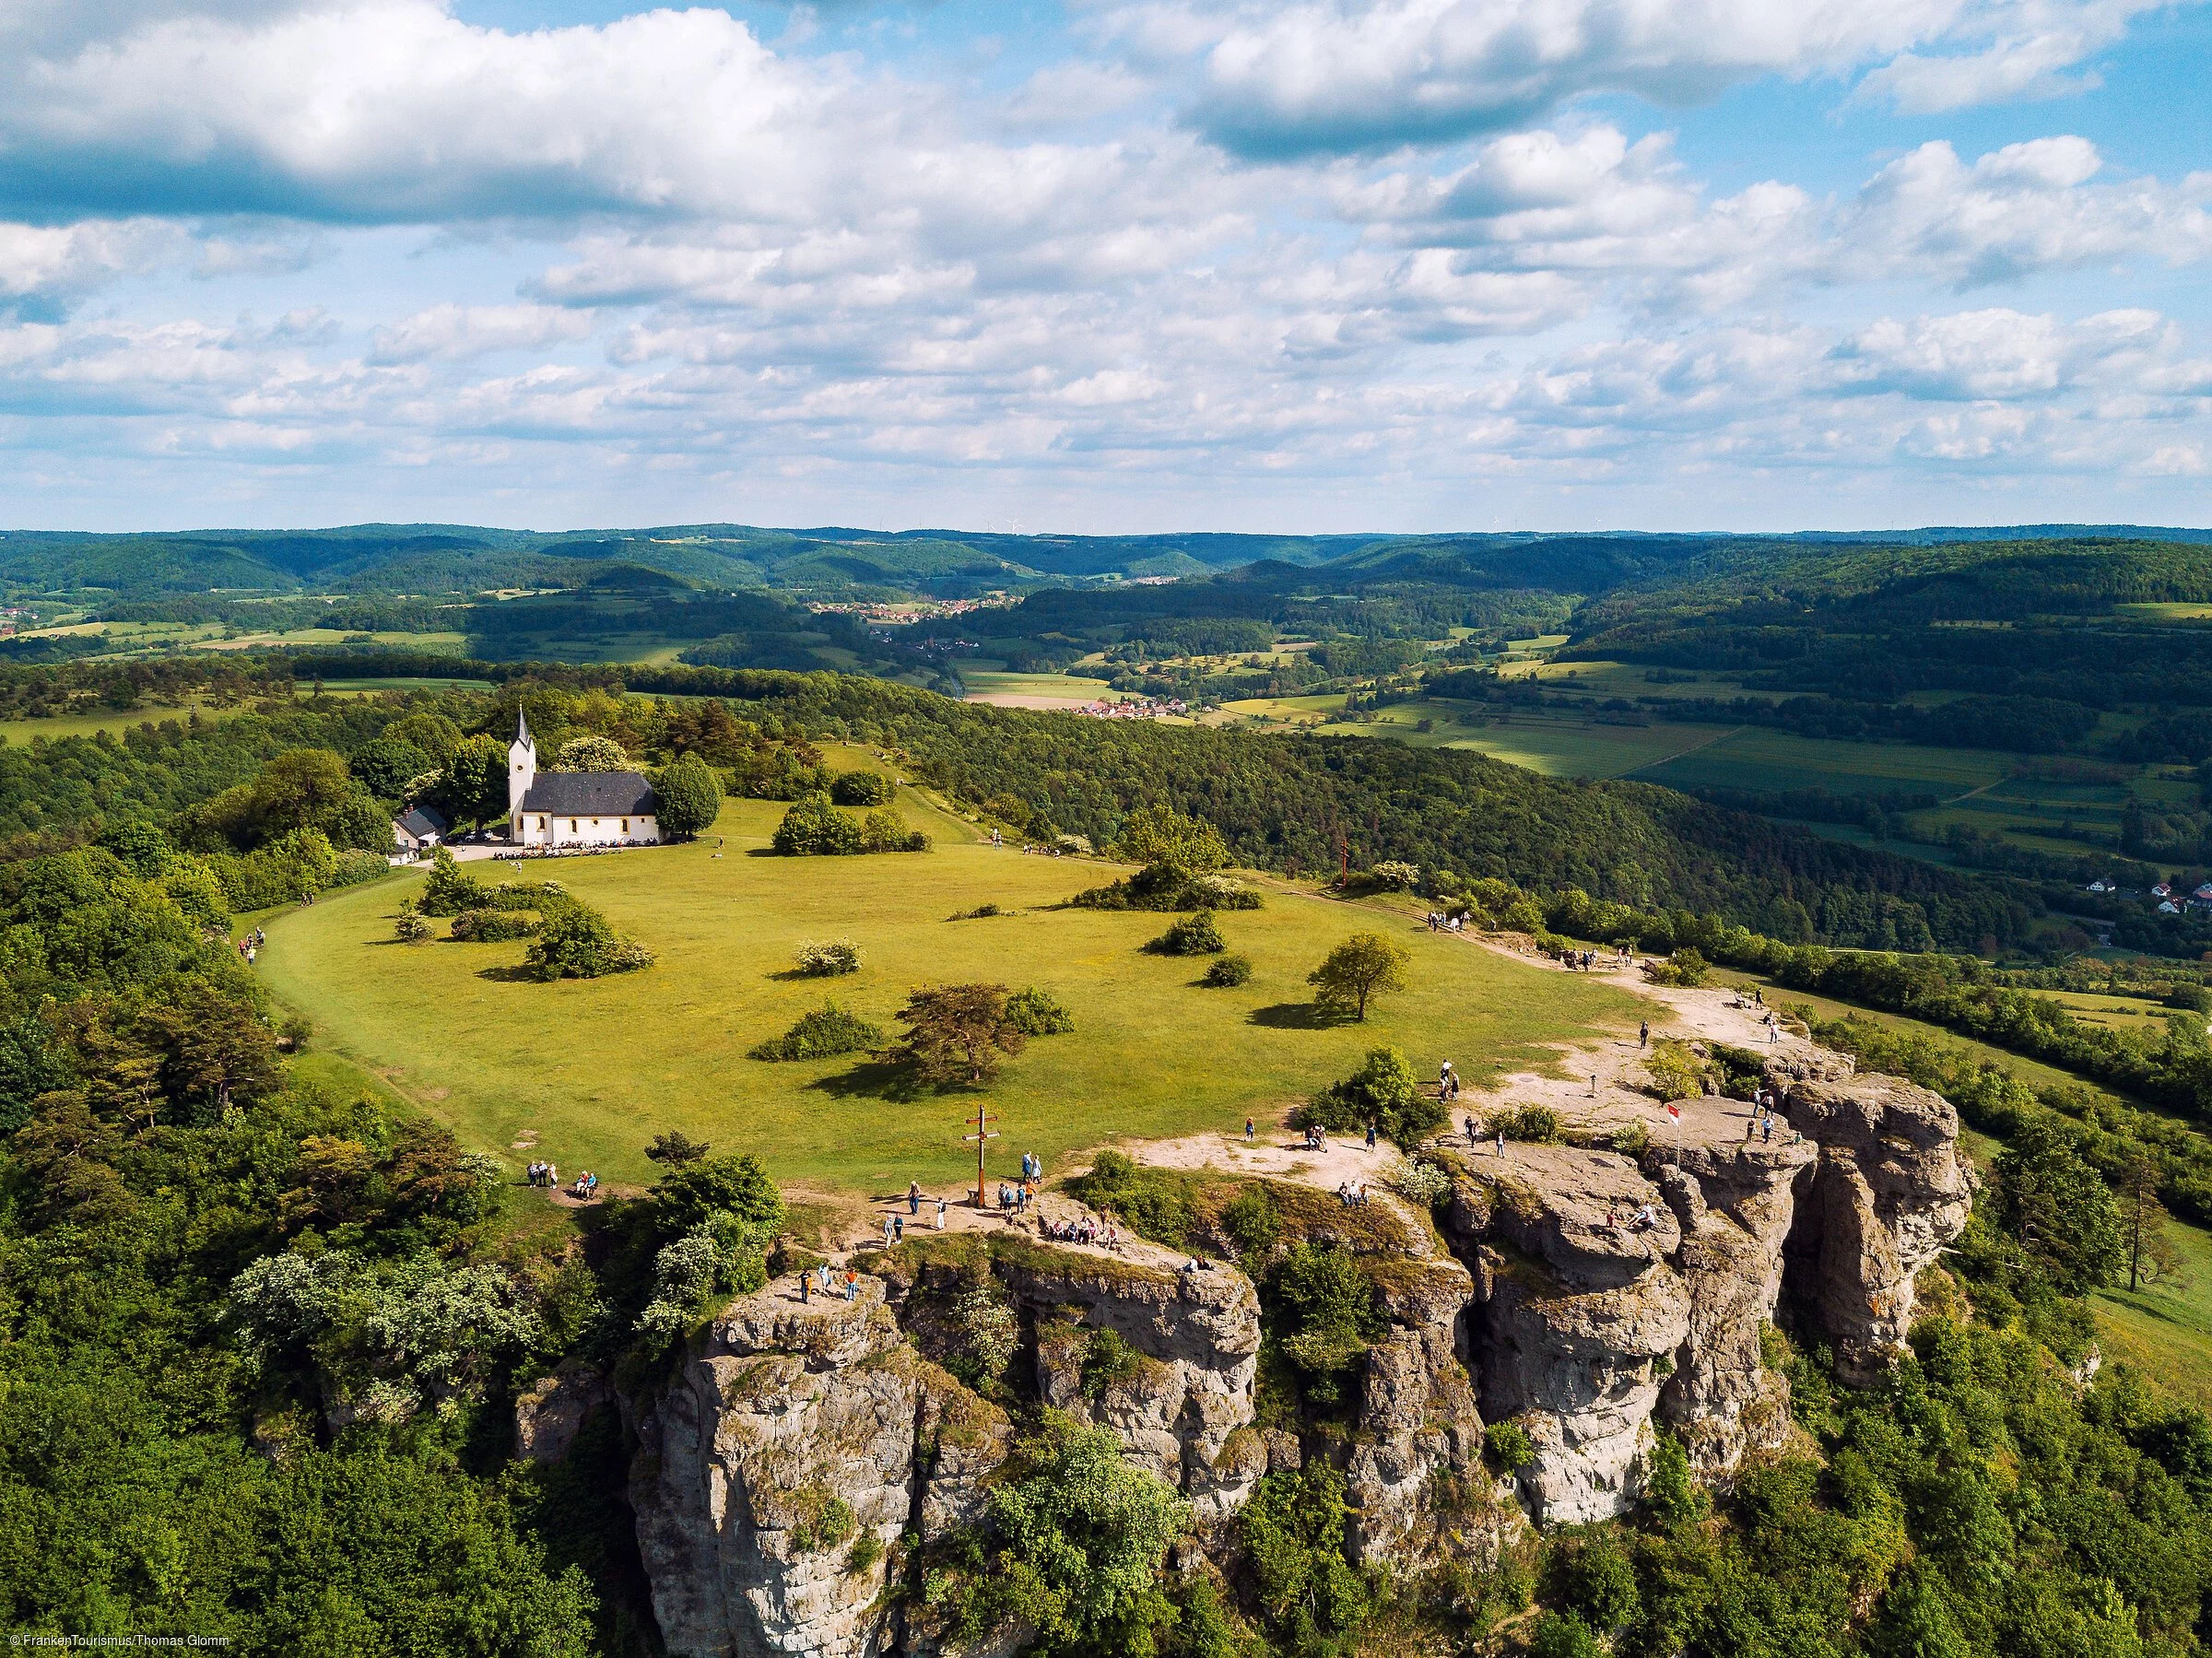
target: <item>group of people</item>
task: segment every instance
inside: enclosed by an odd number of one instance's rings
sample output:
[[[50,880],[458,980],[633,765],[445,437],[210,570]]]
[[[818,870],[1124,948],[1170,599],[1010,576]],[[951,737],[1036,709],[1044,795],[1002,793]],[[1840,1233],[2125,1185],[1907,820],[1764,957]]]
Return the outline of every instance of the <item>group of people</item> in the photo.
[[[834,1287],[841,1290],[843,1299],[849,1302],[856,1299],[859,1273],[849,1267],[836,1274],[830,1264],[825,1262],[801,1273],[799,1277],[800,1298],[803,1302],[810,1301],[814,1293],[831,1294]]]
[[[239,940],[235,947],[247,964],[252,965],[257,960],[258,951],[265,943],[265,935],[261,928],[257,927]]]
[[[1461,1090],[1461,1082],[1453,1062],[1446,1060],[1441,1064],[1439,1080],[1440,1099],[1446,1101],[1455,1100]]]
[[[1470,1114],[1464,1119],[1464,1127],[1465,1139],[1470,1148],[1474,1147],[1482,1137],[1475,1118]],[[1502,1125],[1494,1132],[1496,1156],[1501,1158],[1505,1156],[1506,1136]]]
[[[1570,970],[1593,971],[1599,955],[1595,948],[1566,951],[1560,958]]]
[[[1369,1199],[1366,1182],[1346,1182],[1339,1184],[1335,1194],[1345,1207],[1366,1206]]]
[[[918,1218],[925,1196],[917,1182],[910,1182],[906,1198],[909,1215]],[[935,1203],[935,1229],[942,1231],[946,1229],[947,1203],[942,1196],[928,1200]]]
[[[1656,1208],[1648,1201],[1633,1212],[1627,1222],[1626,1230],[1636,1232],[1650,1229],[1656,1222]],[[1608,1229],[1622,1229],[1615,1209],[1608,1205],[1606,1223]]]
[[[1087,1211],[1075,1218],[1058,1221],[1040,1216],[1039,1236],[1046,1241],[1097,1246],[1118,1252],[1123,1243],[1123,1232],[1111,1215],[1095,1216]]]
[[[1450,914],[1439,911],[1430,911],[1424,918],[1430,932],[1448,932],[1458,933],[1464,931],[1466,918],[1464,913]]]
[[[557,1167],[552,1161],[532,1161],[526,1168],[527,1182],[531,1186],[557,1190],[560,1189]],[[583,1171],[579,1174],[567,1189],[570,1195],[582,1203],[594,1201],[600,1182],[599,1177],[591,1171]]]

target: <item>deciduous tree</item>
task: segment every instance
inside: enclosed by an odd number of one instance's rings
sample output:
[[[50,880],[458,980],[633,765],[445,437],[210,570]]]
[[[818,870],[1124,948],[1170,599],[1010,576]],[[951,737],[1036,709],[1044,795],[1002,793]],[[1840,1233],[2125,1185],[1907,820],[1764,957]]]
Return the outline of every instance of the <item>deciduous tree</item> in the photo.
[[[1409,984],[1410,954],[1403,946],[1377,933],[1356,934],[1332,950],[1307,981],[1316,988],[1316,1004],[1325,1011],[1335,1013],[1351,1012],[1362,1023],[1371,999],[1380,993],[1404,991]]]

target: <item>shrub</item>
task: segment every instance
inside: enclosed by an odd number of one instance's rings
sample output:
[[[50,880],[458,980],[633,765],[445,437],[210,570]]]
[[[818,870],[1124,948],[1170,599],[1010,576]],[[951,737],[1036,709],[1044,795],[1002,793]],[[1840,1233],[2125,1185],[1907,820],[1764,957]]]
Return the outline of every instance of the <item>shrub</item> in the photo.
[[[1218,957],[1208,966],[1200,982],[1207,987],[1224,988],[1240,986],[1249,982],[1253,973],[1253,965],[1249,958],[1241,954],[1225,954]]]
[[[1194,875],[1179,864],[1152,864],[1123,880],[1080,892],[1067,901],[1071,906],[1117,911],[1184,911],[1195,910],[1251,910],[1262,907],[1259,895],[1242,882],[1214,874]]]
[[[1099,1153],[1090,1170],[1068,1182],[1071,1194],[1094,1208],[1112,1211],[1142,1236],[1177,1248],[1184,1244],[1196,1216],[1190,1178],[1176,1171],[1139,1167],[1124,1154],[1111,1150]]]
[[[1518,1422],[1503,1421],[1489,1425],[1485,1430],[1485,1447],[1491,1458],[1504,1473],[1512,1474],[1533,1462],[1535,1454],[1534,1444],[1525,1428]]]
[[[1547,1612],[1537,1621],[1528,1646],[1529,1658],[1605,1658],[1605,1652],[1590,1628],[1574,1615]]]
[[[398,915],[394,923],[394,937],[402,943],[417,943],[428,939],[430,935],[429,927],[420,915],[412,911],[405,911]]]
[[[824,941],[803,940],[794,958],[795,970],[804,976],[840,976],[856,972],[861,965],[861,956],[857,943],[847,938]]]
[[[564,977],[590,978],[651,966],[655,958],[652,952],[635,942],[619,937],[604,916],[594,909],[571,898],[547,906],[524,963],[535,977],[549,982]]]
[[[1387,891],[1406,890],[1414,887],[1418,881],[1418,869],[1414,864],[1401,861],[1388,860],[1377,864],[1366,872],[1370,883],[1378,889]]]
[[[1025,1036],[1037,1037],[1071,1032],[1076,1027],[1072,1013],[1047,991],[1031,985],[1011,996],[1006,1002],[1005,1016],[1007,1023]]]
[[[390,872],[391,867],[384,854],[359,849],[347,849],[336,853],[330,886],[335,888],[362,884],[381,877]]]
[[[1086,1396],[1095,1401],[1102,1397],[1110,1389],[1136,1376],[1142,1369],[1143,1357],[1112,1329],[1097,1329],[1088,1335],[1080,1367],[1081,1385]]]
[[[1218,910],[1240,911],[1262,908],[1261,896],[1246,883],[1220,874],[1204,874],[1192,877],[1185,888],[1186,895],[1198,906]]]
[[[1318,1459],[1299,1471],[1274,1471],[1259,1480],[1236,1523],[1249,1559],[1259,1613],[1277,1642],[1270,1650],[1301,1653],[1338,1652],[1338,1640],[1359,1627],[1371,1610],[1368,1583],[1347,1558],[1345,1543],[1350,1515],[1342,1473]]]
[[[1218,870],[1229,861],[1228,846],[1218,830],[1206,822],[1182,815],[1167,805],[1151,805],[1135,810],[1125,821],[1112,849],[1117,855],[1132,863],[1171,865],[1194,875]]]
[[[771,838],[771,848],[776,854],[791,856],[856,855],[864,851],[862,829],[852,818],[835,809],[828,794],[818,792],[804,796],[788,810]]]
[[[836,805],[859,807],[888,805],[895,797],[895,786],[890,779],[874,771],[862,770],[839,773],[834,776],[830,788],[830,797]]]
[[[456,941],[488,943],[508,941],[535,935],[538,928],[538,923],[524,912],[494,909],[475,909],[463,911],[453,919],[450,936]]]
[[[1676,949],[1666,961],[1647,961],[1642,965],[1646,977],[1654,983],[1694,988],[1705,984],[1710,973],[1710,964],[1700,952],[1689,946]]]
[[[1663,1100],[1677,1100],[1700,1097],[1704,1091],[1706,1082],[1719,1069],[1693,1052],[1680,1040],[1665,1039],[1655,1041],[1643,1067],[1652,1090]]]
[[[1281,1222],[1279,1207],[1271,1194],[1262,1185],[1247,1185],[1223,1208],[1220,1217],[1220,1229],[1237,1248],[1241,1259],[1250,1262],[1263,1259],[1271,1254],[1279,1237]]]
[[[1442,1124],[1448,1115],[1441,1101],[1422,1092],[1407,1059],[1395,1048],[1371,1049],[1357,1073],[1319,1091],[1298,1114],[1298,1123],[1342,1132],[1362,1130],[1371,1123],[1399,1145],[1410,1148]]]
[[[975,1387],[998,1382],[1019,1347],[1020,1336],[1018,1322],[1010,1306],[983,1284],[964,1290],[952,1303],[951,1312],[962,1352],[953,1362],[961,1380]]]
[[[803,1016],[782,1036],[765,1041],[749,1051],[749,1058],[770,1062],[801,1061],[830,1057],[880,1046],[886,1037],[882,1029],[830,1000],[822,1006]]]
[[[1177,956],[1218,953],[1226,950],[1226,944],[1219,931],[1212,911],[1201,910],[1172,923],[1162,935],[1145,947],[1156,953]]]
[[[568,739],[561,744],[550,761],[549,770],[561,772],[609,772],[629,770],[630,759],[617,741],[600,735],[585,735]]]
[[[861,827],[862,851],[872,853],[927,852],[932,843],[928,834],[912,829],[897,812],[888,808],[869,813]]]
[[[1342,1400],[1345,1382],[1384,1326],[1371,1286],[1348,1251],[1302,1242],[1293,1246],[1269,1276],[1281,1351],[1299,1371],[1309,1399],[1330,1406]]]
[[[1490,1134],[1502,1133],[1508,1140],[1532,1144],[1557,1144],[1561,1136],[1561,1122],[1558,1111],[1549,1106],[1531,1105],[1492,1112],[1486,1122]]]
[[[947,919],[952,921],[992,918],[1005,913],[999,905],[994,902],[981,905],[971,910],[956,912]]]
[[[491,894],[481,880],[463,871],[450,850],[441,846],[434,849],[431,864],[416,907],[424,916],[449,917],[465,910],[486,907],[491,900]]]
[[[1652,1138],[1648,1125],[1639,1121],[1630,1123],[1617,1131],[1612,1139],[1612,1147],[1618,1155],[1640,1160],[1651,1147]]]
[[[1434,1163],[1399,1158],[1382,1175],[1382,1182],[1421,1209],[1433,1208],[1450,1196],[1453,1186],[1450,1176]]]

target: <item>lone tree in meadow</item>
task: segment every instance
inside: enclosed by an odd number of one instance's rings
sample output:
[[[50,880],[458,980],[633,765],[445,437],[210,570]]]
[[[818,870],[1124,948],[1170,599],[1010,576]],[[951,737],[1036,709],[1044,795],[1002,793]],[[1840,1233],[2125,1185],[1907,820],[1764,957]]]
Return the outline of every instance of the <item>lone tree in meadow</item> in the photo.
[[[654,785],[656,822],[664,835],[688,840],[711,828],[720,813],[723,798],[720,783],[712,768],[695,754],[685,754],[661,772]]]
[[[996,1076],[1002,1057],[1018,1053],[1026,1044],[1026,1034],[1007,1012],[1008,992],[1004,985],[980,983],[924,988],[912,993],[897,1017],[906,1029],[906,1038],[885,1055],[911,1066],[921,1079],[936,1088],[982,1084]]]
[[[1409,987],[1410,952],[1394,941],[1372,932],[1354,935],[1331,951],[1307,981],[1317,989],[1316,1003],[1324,1011],[1336,1013],[1351,1012],[1362,1023],[1371,998],[1380,993],[1403,991]]]
[[[672,1169],[679,1168],[705,1158],[712,1148],[709,1144],[693,1140],[681,1131],[672,1130],[658,1135],[645,1149],[644,1156],[650,1160]]]

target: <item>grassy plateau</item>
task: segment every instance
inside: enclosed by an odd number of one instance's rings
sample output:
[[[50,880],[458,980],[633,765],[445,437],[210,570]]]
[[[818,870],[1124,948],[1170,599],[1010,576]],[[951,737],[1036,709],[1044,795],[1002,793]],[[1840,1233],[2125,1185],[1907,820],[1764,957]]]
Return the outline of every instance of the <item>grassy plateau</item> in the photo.
[[[371,1071],[474,1143],[519,1161],[518,1139],[561,1167],[641,1183],[653,1174],[641,1150],[656,1131],[677,1127],[722,1149],[757,1151],[780,1179],[834,1191],[900,1189],[911,1177],[950,1193],[974,1162],[959,1140],[979,1098],[1005,1115],[993,1167],[1010,1170],[1024,1149],[1057,1161],[1111,1140],[1239,1129],[1247,1111],[1265,1118],[1354,1068],[1369,1047],[1396,1044],[1428,1075],[1448,1057],[1471,1079],[1547,1061],[1545,1045],[1632,1024],[1642,1003],[1599,982],[1535,970],[1422,929],[1402,907],[1355,906],[1270,886],[1265,909],[1221,917],[1230,948],[1252,958],[1253,980],[1236,990],[1197,987],[1206,959],[1146,954],[1168,916],[1049,908],[1123,872],[1109,864],[1034,856],[978,842],[971,828],[902,790],[900,809],[939,839],[929,853],[795,860],[766,853],[781,803],[730,802],[713,836],[685,845],[532,865],[528,874],[556,876],[660,955],[651,970],[593,981],[540,984],[512,975],[524,946],[437,942],[394,943],[393,917],[418,875],[336,893],[270,921],[260,970],[279,998],[313,1017],[322,1045]],[[885,1026],[915,986],[978,981],[1046,987],[1074,1011],[1075,1032],[1034,1040],[987,1090],[901,1098],[893,1073],[865,1056],[772,1064],[745,1055],[830,996]],[[1414,954],[1414,988],[1379,1003],[1365,1024],[1316,1022],[1305,976],[1333,946],[1367,928],[1394,932]],[[855,938],[864,952],[859,973],[830,981],[792,976],[792,954],[803,939]],[[967,921],[947,918],[987,903],[1013,912]]]

